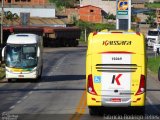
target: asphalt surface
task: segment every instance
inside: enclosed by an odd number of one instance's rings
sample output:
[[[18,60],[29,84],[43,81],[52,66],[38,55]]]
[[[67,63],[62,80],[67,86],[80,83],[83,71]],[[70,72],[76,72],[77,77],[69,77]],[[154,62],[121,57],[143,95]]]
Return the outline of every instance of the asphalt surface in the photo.
[[[158,81],[157,77],[150,74],[150,71],[148,71],[147,82],[147,90],[145,116],[140,115],[136,113],[135,115],[133,111],[129,111],[124,109],[109,111],[110,110],[105,110],[104,114],[100,116],[89,116],[88,109],[86,105],[85,82],[85,67],[86,51],[86,47],[82,47],[68,48],[45,48],[43,56],[44,56],[44,62],[42,79],[38,83],[34,83],[29,80],[21,81],[16,81],[12,83],[8,83],[5,79],[0,84],[0,120],[6,118],[6,117],[11,119],[20,120],[62,120],[60,119],[69,120],[76,120],[80,119],[85,120],[98,120],[113,119],[123,119],[137,119],[146,118],[144,119],[149,120],[156,119],[154,120],[160,119],[160,81]]]

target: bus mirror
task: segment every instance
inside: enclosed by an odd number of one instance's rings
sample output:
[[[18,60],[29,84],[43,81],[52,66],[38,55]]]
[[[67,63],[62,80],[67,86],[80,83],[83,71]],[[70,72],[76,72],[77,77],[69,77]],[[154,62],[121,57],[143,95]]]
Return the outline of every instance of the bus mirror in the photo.
[[[40,48],[38,46],[37,53],[37,57],[41,56],[40,55]]]
[[[5,52],[6,48],[6,45],[2,50],[2,61],[4,61]]]

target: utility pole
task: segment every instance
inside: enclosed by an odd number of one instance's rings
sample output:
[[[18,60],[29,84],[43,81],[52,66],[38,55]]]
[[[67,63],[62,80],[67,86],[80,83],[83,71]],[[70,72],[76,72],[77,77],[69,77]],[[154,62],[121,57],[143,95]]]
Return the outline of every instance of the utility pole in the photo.
[[[2,0],[1,7],[2,7],[1,12],[1,45],[3,45],[3,21],[4,9],[3,10],[4,6],[4,0]]]

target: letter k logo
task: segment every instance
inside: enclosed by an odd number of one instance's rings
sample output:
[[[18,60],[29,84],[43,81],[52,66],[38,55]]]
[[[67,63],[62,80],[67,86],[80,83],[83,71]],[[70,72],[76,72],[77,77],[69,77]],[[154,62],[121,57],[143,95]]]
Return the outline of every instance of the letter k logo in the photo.
[[[116,80],[117,85],[121,85],[119,81],[119,79],[122,75],[123,74],[118,74],[118,76],[114,75],[113,74],[112,83],[113,85]]]

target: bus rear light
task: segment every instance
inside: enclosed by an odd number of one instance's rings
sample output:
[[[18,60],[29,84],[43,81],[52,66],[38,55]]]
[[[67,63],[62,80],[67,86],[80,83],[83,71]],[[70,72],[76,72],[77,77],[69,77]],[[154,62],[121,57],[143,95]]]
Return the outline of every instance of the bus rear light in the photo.
[[[93,36],[97,35],[99,33],[97,32],[93,32]]]
[[[140,32],[136,32],[136,34],[140,36],[141,35]]]
[[[96,91],[95,91],[93,83],[93,78],[91,73],[89,76],[88,74],[88,80],[87,87],[88,91],[90,94],[97,95]]]
[[[136,94],[137,95],[143,94],[145,91],[145,76],[143,75],[141,75],[140,80],[140,82],[138,90]]]

